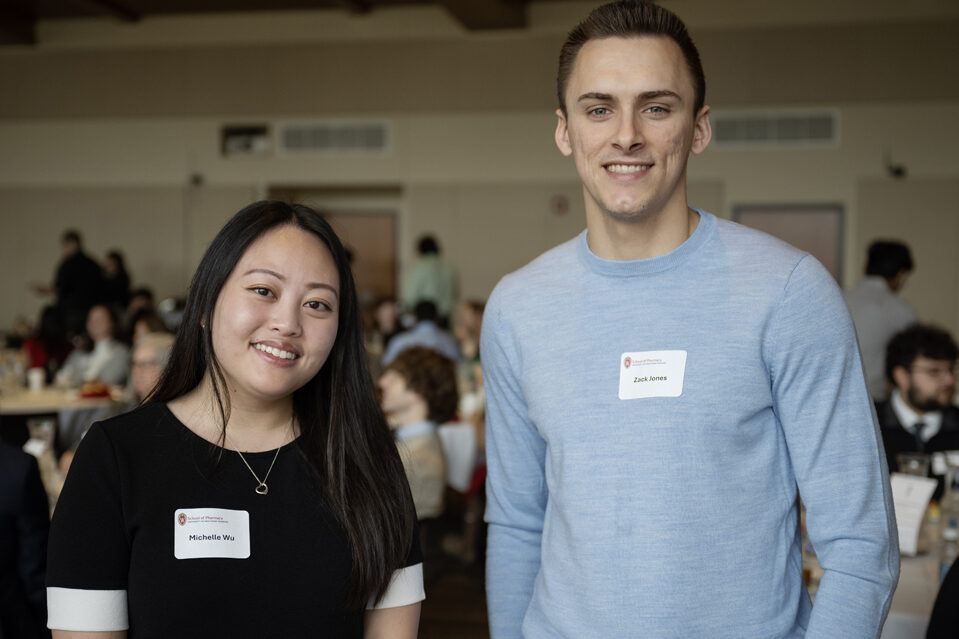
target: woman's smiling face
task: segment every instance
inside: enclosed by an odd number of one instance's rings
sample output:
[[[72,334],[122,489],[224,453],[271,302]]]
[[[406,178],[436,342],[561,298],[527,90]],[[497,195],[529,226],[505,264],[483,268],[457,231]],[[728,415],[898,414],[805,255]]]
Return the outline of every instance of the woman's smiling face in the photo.
[[[216,303],[211,323],[213,350],[226,378],[231,399],[268,403],[286,398],[313,378],[326,361],[336,338],[339,316],[339,274],[329,249],[316,235],[292,225],[285,225],[267,231],[249,246],[224,284]]]

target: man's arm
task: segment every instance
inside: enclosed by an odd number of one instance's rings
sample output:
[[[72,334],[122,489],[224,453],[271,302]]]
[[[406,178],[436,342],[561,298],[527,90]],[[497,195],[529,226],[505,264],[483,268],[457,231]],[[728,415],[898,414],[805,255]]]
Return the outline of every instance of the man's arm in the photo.
[[[540,568],[541,540],[547,497],[544,469],[546,445],[529,418],[517,372],[521,364],[494,292],[486,311],[481,341],[484,380],[487,396],[487,419],[486,442],[488,471],[486,520],[489,524],[487,558],[487,589],[491,636],[495,639],[520,638],[522,622],[532,597],[535,580]]]
[[[874,411],[865,383],[853,326],[839,291],[831,277],[815,259],[808,256],[798,263],[787,283],[779,308],[774,311],[764,336],[764,356],[771,378],[774,406],[783,428],[793,470],[806,511],[807,531],[824,571],[805,638],[879,637],[898,578],[898,542],[887,470]]]

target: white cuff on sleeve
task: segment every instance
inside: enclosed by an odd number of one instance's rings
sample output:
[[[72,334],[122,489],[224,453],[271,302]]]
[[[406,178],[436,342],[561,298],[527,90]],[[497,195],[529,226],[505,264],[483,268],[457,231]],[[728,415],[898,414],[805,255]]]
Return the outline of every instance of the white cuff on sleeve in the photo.
[[[52,587],[47,587],[48,628],[71,631],[112,631],[127,630],[129,626],[126,590],[93,590]]]
[[[378,609],[404,606],[423,601],[425,597],[422,562],[399,570],[395,570],[390,583],[380,602],[371,602],[367,609]]]

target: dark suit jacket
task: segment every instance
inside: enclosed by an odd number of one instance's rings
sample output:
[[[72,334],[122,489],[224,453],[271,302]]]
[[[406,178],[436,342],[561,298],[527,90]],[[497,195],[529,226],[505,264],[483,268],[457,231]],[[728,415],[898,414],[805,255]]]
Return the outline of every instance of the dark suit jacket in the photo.
[[[959,633],[959,608],[957,604],[959,600],[959,561],[955,561],[949,570],[940,588],[934,607],[927,630],[926,639],[954,639]]]
[[[49,525],[48,500],[41,481],[36,459],[16,447],[0,442],[0,634],[4,639],[46,637],[50,635],[46,627],[46,601],[45,584],[46,554]]]
[[[959,450],[959,408],[949,406],[943,410],[943,420],[939,432],[927,442],[925,442],[921,451],[913,435],[904,429],[898,419],[890,401],[877,402],[876,409],[888,465],[890,472],[897,472],[896,454],[908,452],[922,452],[930,454],[950,450]],[[939,484],[934,495],[934,499],[940,499],[944,489],[944,478],[932,475],[930,465],[930,476],[937,479]]]

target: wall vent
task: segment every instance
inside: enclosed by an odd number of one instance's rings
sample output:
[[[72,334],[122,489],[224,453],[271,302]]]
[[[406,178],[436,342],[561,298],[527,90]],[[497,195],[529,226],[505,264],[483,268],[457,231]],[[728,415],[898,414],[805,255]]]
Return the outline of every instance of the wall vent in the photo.
[[[811,147],[838,146],[840,131],[839,111],[835,109],[820,109],[816,110],[738,111],[716,111],[711,114],[712,140],[716,147],[730,148]]]
[[[334,121],[312,122],[290,122],[277,124],[278,155],[308,154],[371,153],[380,154],[388,152],[390,148],[391,128],[386,121]]]

